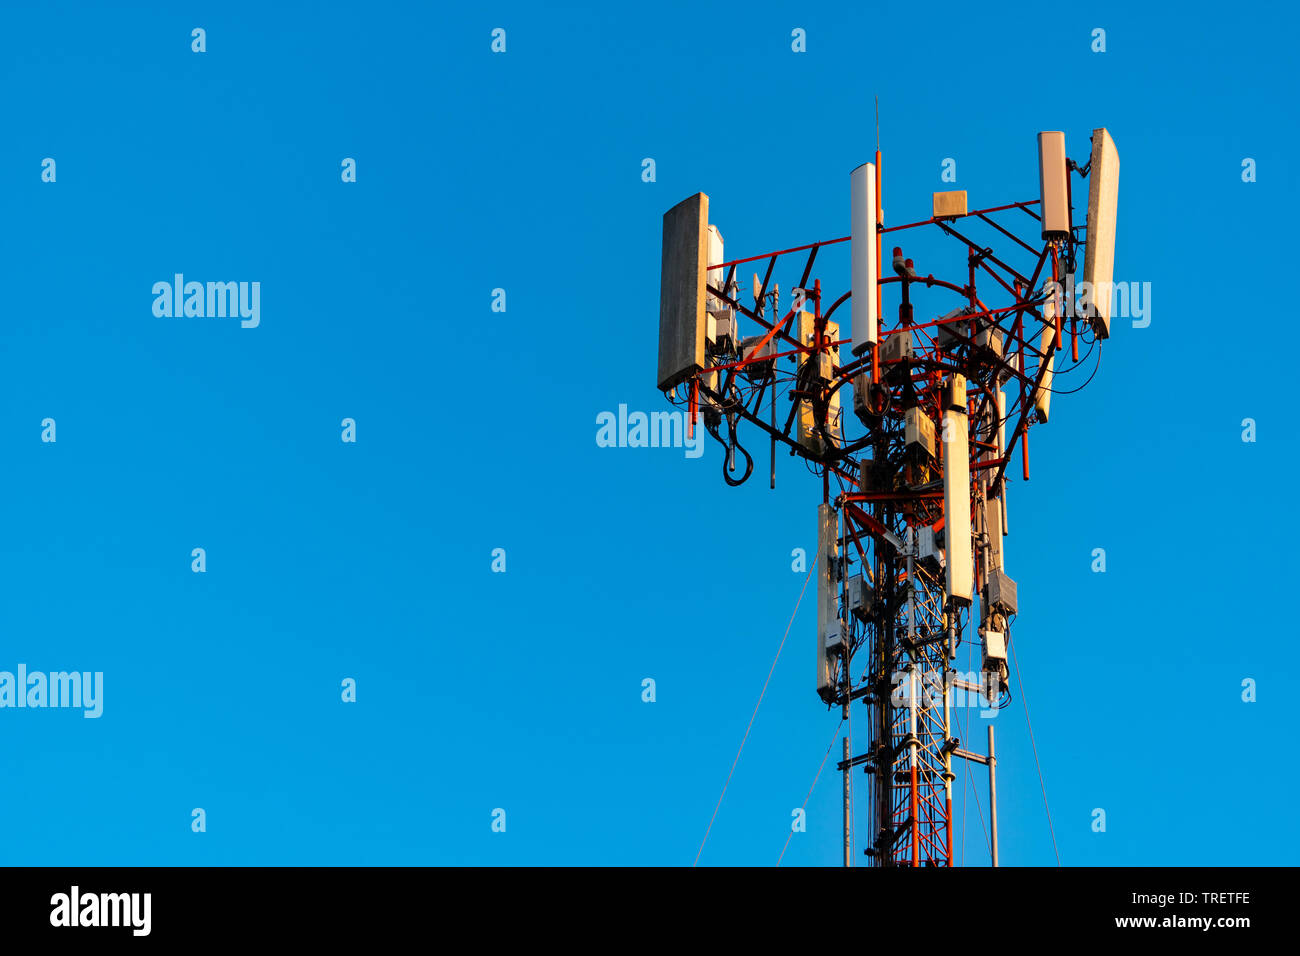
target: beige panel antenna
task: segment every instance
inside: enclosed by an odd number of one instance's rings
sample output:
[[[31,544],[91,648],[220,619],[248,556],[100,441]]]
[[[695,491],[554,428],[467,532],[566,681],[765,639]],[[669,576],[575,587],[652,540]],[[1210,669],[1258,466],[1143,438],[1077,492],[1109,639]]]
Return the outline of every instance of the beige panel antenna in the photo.
[[[1036,390],[1034,397],[1034,404],[1040,422],[1047,423],[1049,419],[1051,392],[1054,375],[1054,368],[1055,352],[1047,362],[1046,372],[1042,376],[1041,383]],[[1045,356],[1054,343],[1056,332],[1053,324],[1049,324],[1044,327],[1040,345],[1041,351]]]
[[[1087,217],[1087,241],[1085,255],[1084,278],[1092,292],[1088,315],[1100,340],[1109,336],[1113,275],[1115,233],[1117,217],[1117,193],[1120,162],[1114,142],[1105,127],[1093,130],[1089,177],[1090,181]]]
[[[963,217],[967,215],[967,193],[964,189],[955,191],[934,192],[932,206],[934,219],[939,219]]]
[[[1041,238],[1046,239],[1061,239],[1070,234],[1070,219],[1067,162],[1064,133],[1059,131],[1040,132],[1038,137],[1040,188]]]
[[[673,207],[663,216],[659,348],[657,381],[659,389],[668,391],[689,377],[705,365],[706,305],[706,285],[708,250],[708,196],[698,193]]]

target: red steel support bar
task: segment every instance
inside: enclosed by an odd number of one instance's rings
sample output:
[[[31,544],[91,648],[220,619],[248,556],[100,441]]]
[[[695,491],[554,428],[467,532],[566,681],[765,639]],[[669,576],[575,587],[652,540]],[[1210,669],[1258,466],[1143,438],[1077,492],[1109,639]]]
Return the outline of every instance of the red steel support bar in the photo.
[[[852,236],[847,236],[839,238],[812,243],[805,245],[735,260],[714,265],[708,266],[708,271],[738,265],[775,257],[795,252],[810,250],[816,247],[823,246],[849,241]]]
[[[830,240],[825,240],[774,252],[767,253],[708,266],[708,271],[747,263],[795,252],[806,251],[818,246],[823,246],[850,241],[851,235]],[[1040,200],[1032,200],[979,210],[970,211],[965,215],[968,217],[1038,204]],[[878,229],[878,233],[897,231],[936,223],[935,219],[929,219],[892,227]],[[878,225],[883,225],[883,213],[880,196],[881,162],[879,153],[877,153],[877,191]]]

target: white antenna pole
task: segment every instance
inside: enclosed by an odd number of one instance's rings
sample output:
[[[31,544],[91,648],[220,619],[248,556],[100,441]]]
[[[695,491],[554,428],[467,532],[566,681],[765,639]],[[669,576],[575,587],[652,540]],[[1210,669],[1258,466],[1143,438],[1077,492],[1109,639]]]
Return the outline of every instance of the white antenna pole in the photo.
[[[875,164],[865,163],[853,170],[850,177],[851,207],[851,322],[852,354],[860,356],[877,343],[878,331],[876,209]]]

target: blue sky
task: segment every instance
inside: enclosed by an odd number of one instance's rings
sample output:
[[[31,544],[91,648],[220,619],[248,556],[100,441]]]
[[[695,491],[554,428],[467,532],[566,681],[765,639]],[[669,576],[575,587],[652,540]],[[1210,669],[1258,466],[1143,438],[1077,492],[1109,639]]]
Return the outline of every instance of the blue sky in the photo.
[[[779,4],[449,8],[380,2],[361,5],[166,4],[9,6],[0,17],[4,144],[0,159],[5,325],[0,401],[7,492],[0,517],[0,669],[103,671],[105,713],[0,708],[0,862],[8,864],[690,864],[802,586],[790,550],[812,547],[819,483],[789,459],[778,460],[778,487],[723,485],[716,445],[692,461],[678,449],[598,448],[599,412],[667,408],[654,386],[661,213],[696,190],[706,192],[732,258],[848,234],[847,173],[875,150],[872,97],[879,96],[888,221],[926,218],[932,190],[968,189],[973,207],[1036,197],[1035,133],[1059,128],[1082,161],[1092,127],[1109,128],[1122,158],[1116,278],[1153,284],[1151,326],[1116,323],[1097,378],[1032,433],[1032,481],[1014,483],[1007,570],[1019,582],[1021,611],[1013,634],[1064,864],[1292,864],[1299,834],[1279,803],[1298,783],[1279,732],[1293,707],[1286,596],[1296,570],[1288,372],[1270,368],[1290,261],[1281,212],[1296,153],[1289,65],[1296,14],[1183,5],[1175,18],[1118,4],[998,8]],[[773,865],[835,728],[813,689],[811,591],[802,604],[700,863]],[[1016,865],[1055,863],[1020,696],[998,719],[1001,860]],[[198,281],[259,281],[262,322],[153,316],[151,285],[178,272]],[[783,864],[837,864],[840,783],[829,762]],[[974,804],[966,809],[965,861],[985,861]],[[823,286],[845,288],[847,261],[828,256]],[[938,178],[946,157],[958,161],[955,186]],[[792,29],[807,30],[807,53],[790,51]],[[489,51],[495,27],[507,30],[507,53]],[[357,160],[357,182],[341,182],[342,158]],[[1106,53],[1089,51],[1094,27],[1106,29]],[[342,679],[357,680],[357,702],[340,701]],[[206,29],[207,52],[191,52],[192,28]],[[1243,158],[1257,160],[1258,182],[1242,183]],[[1096,547],[1107,550],[1107,573],[1089,571]],[[493,548],[506,549],[507,573],[491,572]],[[342,419],[356,420],[357,442],[340,441]],[[1258,702],[1241,702],[1243,679],[1257,681]],[[57,442],[41,442],[43,419],[56,419]],[[206,549],[207,572],[190,571],[195,547]],[[507,311],[491,311],[492,289],[506,289]],[[202,807],[208,831],[191,832],[191,810]]]

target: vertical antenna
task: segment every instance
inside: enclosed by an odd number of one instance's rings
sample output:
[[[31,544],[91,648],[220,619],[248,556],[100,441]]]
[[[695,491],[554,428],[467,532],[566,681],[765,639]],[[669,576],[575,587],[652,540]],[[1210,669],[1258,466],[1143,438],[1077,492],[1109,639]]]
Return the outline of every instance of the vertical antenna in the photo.
[[[880,148],[879,119],[878,94],[875,100],[877,146],[875,156],[876,245],[876,315],[882,315],[883,299],[882,289],[879,282],[883,269],[881,257],[883,249],[881,230],[884,224],[883,215],[883,177],[882,154]],[[879,353],[878,346],[872,350],[871,382],[878,386],[880,382]]]

